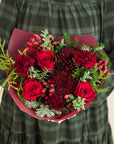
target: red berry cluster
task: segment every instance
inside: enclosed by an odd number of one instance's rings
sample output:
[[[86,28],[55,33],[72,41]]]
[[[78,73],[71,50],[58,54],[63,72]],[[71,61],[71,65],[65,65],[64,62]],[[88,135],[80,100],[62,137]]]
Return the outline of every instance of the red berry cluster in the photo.
[[[68,94],[64,95],[64,99],[66,100],[70,97],[67,95]],[[68,108],[72,107],[71,106],[71,104],[69,103],[65,106]]]
[[[53,35],[50,34],[50,40],[53,40],[51,41],[53,42],[49,44],[55,46],[57,45],[57,42],[55,41],[53,41],[54,38]]]
[[[35,34],[33,36],[35,37],[32,37],[30,41],[27,42],[28,46],[32,47],[33,46],[38,46],[38,43],[41,42],[41,37],[39,35]]]
[[[98,67],[97,65],[99,72],[98,76],[99,75],[101,77],[105,76],[104,75],[105,72],[105,75],[109,75],[110,73],[108,67],[107,68],[108,61],[104,61],[100,59],[98,61]]]
[[[42,50],[47,49],[43,46],[41,46],[41,39],[40,35],[36,34],[34,34],[32,38],[31,37],[30,41],[27,42],[27,45],[30,47],[37,47]]]
[[[54,84],[50,83],[50,80],[48,80],[47,82],[46,81],[42,82],[43,87],[44,86],[45,88],[43,88],[41,92],[42,92],[42,95],[41,95],[42,97],[45,98],[45,102],[44,103],[46,105],[48,104],[48,99],[49,99],[49,97],[51,97],[54,92]],[[46,95],[46,92],[48,92],[50,94]],[[48,95],[50,95],[48,96]]]

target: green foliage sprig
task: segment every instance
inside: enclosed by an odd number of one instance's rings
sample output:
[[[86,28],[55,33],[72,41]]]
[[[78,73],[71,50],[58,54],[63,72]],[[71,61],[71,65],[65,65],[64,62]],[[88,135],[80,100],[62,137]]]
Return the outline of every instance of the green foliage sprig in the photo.
[[[55,39],[50,40],[50,36],[48,31],[47,28],[44,32],[43,30],[41,35],[43,38],[41,39],[45,42],[40,46],[42,46],[46,47],[47,50],[54,50],[54,46],[52,45],[51,44],[52,40],[53,40]]]
[[[30,73],[28,77],[32,78],[36,78],[36,79],[40,81],[38,82],[43,82],[45,80],[43,79],[48,79],[49,75],[53,72],[51,72],[47,70],[43,71],[36,69],[32,66],[31,67],[29,70]]]
[[[0,40],[0,46],[2,54],[1,52],[0,57],[0,68],[1,70],[5,70],[8,74],[8,76],[4,82],[3,81],[2,87],[6,87],[5,86],[8,81],[8,85],[9,87],[7,88],[12,87],[16,90],[17,90],[17,87],[15,86],[16,84],[16,80],[19,76],[20,75],[16,73],[14,68],[13,65],[15,63],[11,57],[9,55],[7,49],[5,53],[4,49],[5,43],[5,40],[2,45],[1,43],[1,38]]]
[[[56,116],[54,115],[58,114],[60,115],[62,112],[54,110],[55,109],[49,109],[49,106],[47,105],[42,105],[44,104],[40,105],[40,108],[36,109],[36,115],[40,117],[45,117],[43,116],[51,117]]]
[[[11,71],[13,68],[14,61],[13,60],[9,55],[7,49],[5,53],[4,49],[5,43],[5,40],[2,45],[1,43],[1,38],[0,40],[0,47],[1,51],[0,58],[0,69],[2,70]]]
[[[73,72],[72,77],[74,78],[78,78],[81,77],[79,78],[83,77],[85,72],[87,72],[87,68],[83,67],[84,66],[75,65],[75,70]]]

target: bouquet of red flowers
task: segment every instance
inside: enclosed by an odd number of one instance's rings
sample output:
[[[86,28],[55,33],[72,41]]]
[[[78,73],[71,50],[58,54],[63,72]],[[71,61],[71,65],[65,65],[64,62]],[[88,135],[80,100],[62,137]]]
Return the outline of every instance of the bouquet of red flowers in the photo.
[[[105,79],[106,79],[111,75],[109,71],[110,65],[111,65],[109,59],[102,49],[104,48],[104,44],[101,43],[99,44],[92,35],[76,36],[70,36],[66,33],[61,37],[56,38],[52,35],[48,33],[48,30],[42,31],[41,35],[31,33],[17,29],[15,29],[13,33],[8,47],[8,51],[4,52],[4,44],[1,44],[1,48],[2,52],[0,56],[0,69],[6,70],[8,76],[6,80],[3,84],[3,87],[7,81],[9,86],[9,91],[12,97],[19,108],[30,115],[39,119],[45,119],[60,122],[75,115],[79,112],[84,109],[91,104],[95,97],[97,92],[103,92],[108,89],[99,89]]]

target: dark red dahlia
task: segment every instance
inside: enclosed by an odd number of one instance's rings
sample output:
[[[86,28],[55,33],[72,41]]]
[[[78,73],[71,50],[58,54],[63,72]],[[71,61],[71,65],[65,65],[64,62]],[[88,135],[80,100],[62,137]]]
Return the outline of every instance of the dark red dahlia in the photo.
[[[86,70],[92,69],[95,65],[97,61],[97,59],[96,54],[94,54],[88,51],[84,50],[80,51],[78,51],[74,54],[74,58],[76,63],[76,65],[80,65],[85,67],[88,69]]]
[[[29,74],[28,70],[29,70],[30,67],[34,65],[35,60],[34,59],[29,57],[30,56],[22,55],[18,55],[16,58],[16,63],[15,61],[14,68],[17,70],[14,70],[18,73],[20,73],[20,76],[28,76]]]
[[[50,97],[49,102],[49,103],[51,107],[52,108],[58,111],[58,110],[63,109],[65,102],[64,98],[62,97],[60,93],[56,92],[58,93],[52,93],[54,94]]]
[[[59,58],[58,62],[63,64],[64,67],[65,65],[65,69],[68,70],[73,70],[74,66],[74,64],[72,60],[73,56],[74,58],[74,54],[77,50],[77,49],[73,47],[69,47],[67,48],[63,48],[61,53],[58,54],[58,58]]]
[[[69,72],[64,69],[63,70],[59,69],[57,71],[53,72],[51,79],[50,77],[50,82],[54,84],[54,87],[56,91],[63,95],[72,93],[76,90],[75,89],[77,83],[77,80],[75,79],[73,79],[71,72]]]

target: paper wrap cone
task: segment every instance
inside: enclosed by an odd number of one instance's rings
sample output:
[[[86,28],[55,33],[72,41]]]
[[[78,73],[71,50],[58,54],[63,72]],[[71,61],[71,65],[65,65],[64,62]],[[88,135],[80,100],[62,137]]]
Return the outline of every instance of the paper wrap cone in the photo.
[[[33,35],[33,33],[32,33],[18,29],[15,28],[12,34],[9,44],[8,48],[8,52],[11,58],[12,56],[13,60],[15,60],[18,54],[18,49],[20,50],[24,48],[24,44],[25,45],[27,41],[30,41],[30,39]],[[41,120],[46,120],[44,119],[51,121],[49,120],[54,121],[55,121],[59,123],[66,119],[68,119],[74,116],[79,112],[83,109],[80,109],[80,111],[75,110],[68,113],[63,113],[60,115],[53,117],[50,118],[46,117],[41,118],[41,117],[36,116],[35,110],[27,108],[22,101],[21,101],[16,93],[16,91],[11,87],[10,86],[9,92],[14,101],[21,111],[22,111],[32,116],[33,117],[34,117]],[[76,37],[78,40],[78,47],[79,47],[83,44],[91,46],[91,45],[98,44],[98,43],[94,37],[92,36],[94,35],[78,35],[76,36],[75,35],[71,36],[71,38],[72,42]],[[92,102],[85,104],[85,108],[89,106],[91,103]],[[58,42],[59,41],[64,37],[60,36],[62,37],[57,37]]]

